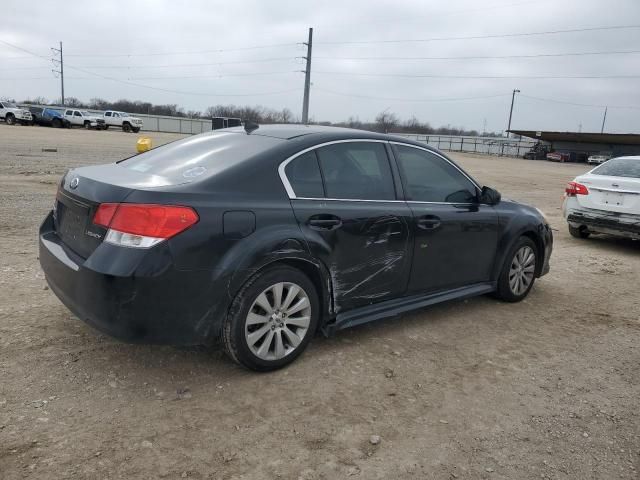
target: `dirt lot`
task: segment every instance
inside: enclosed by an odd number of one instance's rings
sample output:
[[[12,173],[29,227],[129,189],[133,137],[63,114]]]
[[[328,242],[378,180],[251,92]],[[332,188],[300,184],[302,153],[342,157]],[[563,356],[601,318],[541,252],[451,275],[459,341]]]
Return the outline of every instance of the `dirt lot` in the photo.
[[[52,203],[57,181],[69,166],[113,161],[134,153],[136,134],[0,126],[0,477],[4,479],[125,478],[263,479],[407,478],[462,479],[585,479],[640,478],[640,243],[601,237],[582,241],[569,237],[559,210],[564,183],[585,170],[585,166],[466,155],[453,156],[482,182],[496,187],[506,196],[538,206],[547,213],[557,231],[551,273],[539,281],[526,301],[507,305],[486,297],[438,306],[400,318],[342,332],[330,339],[317,337],[306,354],[288,369],[260,376],[237,367],[216,350],[125,345],[101,335],[77,320],[46,287],[37,259],[37,227]],[[178,137],[170,134],[152,134],[155,145]],[[370,442],[371,435],[381,436],[377,446]],[[41,152],[55,146],[58,152]]]

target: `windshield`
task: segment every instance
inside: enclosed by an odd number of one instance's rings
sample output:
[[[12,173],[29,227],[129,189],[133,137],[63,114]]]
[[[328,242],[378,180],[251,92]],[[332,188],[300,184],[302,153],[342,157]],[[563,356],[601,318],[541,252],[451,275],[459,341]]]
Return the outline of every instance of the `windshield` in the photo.
[[[16,108],[18,107],[14,104],[9,102],[3,102],[3,104],[5,107],[6,108]]]
[[[600,175],[636,178],[640,178],[640,158],[616,158],[608,161],[595,169],[590,173]]]
[[[171,184],[179,184],[204,179],[238,164],[279,144],[282,140],[264,136],[220,131],[193,136],[170,143],[118,162],[120,166],[135,171],[163,177]]]

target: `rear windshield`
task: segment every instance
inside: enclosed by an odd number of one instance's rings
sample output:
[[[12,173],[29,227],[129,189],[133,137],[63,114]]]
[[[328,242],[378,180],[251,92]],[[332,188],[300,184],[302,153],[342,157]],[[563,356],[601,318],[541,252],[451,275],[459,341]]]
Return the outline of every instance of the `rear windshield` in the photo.
[[[199,180],[216,174],[281,143],[283,140],[270,137],[240,133],[223,132],[219,131],[192,136],[151,150],[119,162],[120,166],[139,172],[164,177],[168,183],[174,185]]]
[[[591,173],[599,175],[625,177],[636,178],[640,178],[640,159],[630,158],[616,158],[610,160],[593,170]]]

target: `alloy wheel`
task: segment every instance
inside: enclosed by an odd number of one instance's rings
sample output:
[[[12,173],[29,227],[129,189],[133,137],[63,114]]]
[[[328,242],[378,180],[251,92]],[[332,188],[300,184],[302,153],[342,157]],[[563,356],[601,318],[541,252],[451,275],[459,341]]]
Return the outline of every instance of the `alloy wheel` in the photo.
[[[531,247],[526,245],[519,249],[513,257],[509,272],[509,284],[512,294],[519,296],[525,293],[533,281],[535,272],[535,253]]]
[[[308,294],[298,284],[287,282],[279,282],[265,289],[254,301],[247,315],[245,323],[245,340],[252,353],[262,360],[272,361],[281,359],[293,352],[301,343],[308,331],[311,320],[311,305]]]

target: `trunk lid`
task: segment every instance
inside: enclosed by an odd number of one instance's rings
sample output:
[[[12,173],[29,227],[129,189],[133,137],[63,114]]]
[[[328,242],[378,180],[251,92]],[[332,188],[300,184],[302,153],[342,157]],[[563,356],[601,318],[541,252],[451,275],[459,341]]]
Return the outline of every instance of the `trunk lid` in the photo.
[[[63,243],[79,256],[86,259],[102,242],[106,233],[106,229],[93,223],[93,219],[99,204],[123,202],[134,189],[162,186],[168,184],[163,178],[122,168],[115,164],[108,164],[81,168],[69,171],[59,186],[54,207],[54,225],[57,233]]]
[[[589,195],[577,195],[576,198],[581,207],[628,214],[636,214],[640,215],[640,178],[619,177],[593,174],[587,174],[576,178],[577,182],[586,186],[589,191]]]

